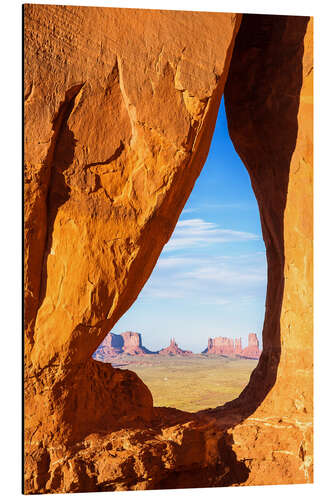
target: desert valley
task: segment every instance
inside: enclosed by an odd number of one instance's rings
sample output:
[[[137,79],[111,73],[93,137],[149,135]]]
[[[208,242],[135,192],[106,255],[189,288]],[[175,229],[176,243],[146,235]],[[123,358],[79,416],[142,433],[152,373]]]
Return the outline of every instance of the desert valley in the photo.
[[[250,333],[248,337],[248,346],[243,348],[241,338],[235,339],[224,337],[209,338],[206,348],[200,353],[196,353],[180,348],[175,339],[171,337],[169,346],[156,351],[149,350],[143,345],[141,333],[127,331],[120,334],[110,332],[94,353],[93,358],[97,361],[112,364],[115,368],[128,369],[135,372],[151,391],[155,407],[172,407],[191,412],[217,407],[237,397],[247,384],[251,373],[256,366],[261,353],[256,333]]]

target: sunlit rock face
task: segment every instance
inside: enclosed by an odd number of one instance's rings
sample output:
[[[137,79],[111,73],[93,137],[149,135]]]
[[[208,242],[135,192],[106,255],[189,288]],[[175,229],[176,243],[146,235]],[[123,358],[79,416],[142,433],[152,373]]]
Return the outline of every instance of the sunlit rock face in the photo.
[[[206,159],[241,17],[234,14],[171,12],[44,5],[24,5],[25,67],[25,152],[25,412],[26,492],[79,491],[107,486],[114,474],[105,480],[105,470],[92,475],[78,472],[70,479],[65,471],[69,465],[52,465],[68,454],[64,449],[94,433],[112,431],[131,425],[150,425],[156,416],[149,390],[134,373],[119,370],[93,360],[91,356],[113,326],[134,301],[148,278],[164,245],[170,237],[180,214]],[[129,477],[122,484],[126,488]]]
[[[207,354],[228,356],[232,357],[236,356],[251,359],[259,359],[261,352],[259,348],[259,341],[257,335],[254,333],[250,333],[248,336],[248,346],[242,349],[242,343],[241,338],[234,339],[227,337],[217,337],[208,339],[208,346],[203,352]]]
[[[259,359],[261,352],[259,348],[259,341],[257,335],[254,333],[250,333],[248,336],[248,346],[243,349],[240,354],[244,357],[252,359]]]
[[[225,337],[218,337],[214,338],[210,338],[208,341],[208,346],[207,353],[210,354],[234,355],[234,343],[233,339]]]
[[[308,19],[279,16],[244,16],[236,42],[241,16],[236,14],[175,12],[41,5],[24,5],[25,178],[25,493],[34,493],[192,487],[303,482],[312,480],[312,393],[312,212],[312,105],[312,30]],[[257,368],[242,395],[228,406],[194,415],[175,410],[154,408],[150,391],[134,373],[91,360],[92,354],[141,291],[173,229],[207,156],[222,93],[228,76],[226,107],[232,140],[248,169],[259,204],[268,259],[268,285],[262,354]]]

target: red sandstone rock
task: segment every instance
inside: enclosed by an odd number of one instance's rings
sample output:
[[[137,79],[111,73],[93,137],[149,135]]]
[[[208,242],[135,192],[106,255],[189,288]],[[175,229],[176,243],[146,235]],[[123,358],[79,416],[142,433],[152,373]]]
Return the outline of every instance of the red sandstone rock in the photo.
[[[94,359],[105,362],[110,362],[114,358],[123,354],[138,356],[142,356],[148,354],[154,354],[142,345],[142,337],[140,333],[127,331],[118,335],[111,332],[107,334],[104,340],[96,350],[93,356]]]
[[[123,339],[124,343],[123,347],[123,351],[125,354],[134,355],[140,355],[149,354],[150,352],[149,350],[145,348],[142,344],[142,338],[140,333],[128,331],[123,333],[122,332],[121,336]]]
[[[234,454],[248,469],[242,484],[285,484],[313,482],[313,218],[312,214],[313,180],[313,18],[299,16],[245,15],[236,41],[225,92],[225,101],[229,133],[237,152],[247,167],[259,206],[268,264],[268,279],[266,301],[266,312],[263,330],[263,350],[257,367],[252,374],[248,385],[237,400],[227,407],[241,413],[247,408],[247,417],[228,431]]]
[[[158,352],[159,355],[166,355],[175,356],[173,355],[182,356],[189,356],[193,354],[193,352],[188,350],[182,350],[178,345],[175,340],[175,338],[171,338],[170,341],[170,345],[167,347],[163,349]]]
[[[234,342],[234,344],[235,348],[234,353],[237,355],[242,353],[242,342],[241,338],[236,338]]]
[[[252,359],[259,359],[261,352],[259,348],[259,341],[256,334],[251,332],[248,336],[248,346],[243,349],[240,354],[242,358],[243,357],[244,357]]]
[[[24,101],[25,273],[25,452],[36,465],[35,452],[41,442],[45,450],[73,442],[92,433],[121,426],[122,418],[140,419],[142,425],[154,417],[151,393],[137,376],[129,372],[121,373],[109,365],[101,370],[98,362],[90,358],[109,331],[135,300],[151,273],[162,250],[172,234],[180,214],[206,160],[241,16],[233,14],[160,11],[26,4],[24,8]],[[27,491],[41,492],[45,486],[45,480],[29,484]],[[118,394],[124,412],[119,414],[118,404],[112,394]],[[107,398],[107,386],[113,393]],[[80,406],[83,391],[85,404]]]
[[[93,355],[94,359],[105,362],[110,362],[114,358],[123,354],[135,356],[140,356],[152,354],[169,355],[184,355],[188,356],[194,353],[188,350],[184,350],[179,347],[174,338],[170,339],[170,345],[166,348],[160,350],[155,353],[149,350],[142,345],[142,337],[140,333],[128,331],[118,335],[110,332],[105,338]],[[233,339],[225,337],[208,338],[208,346],[203,352],[207,354],[216,355],[245,357],[251,359],[259,359],[261,352],[258,339],[256,333],[250,333],[248,337],[248,346],[242,350],[242,343],[241,338]]]
[[[216,355],[232,356],[243,357],[251,359],[259,359],[261,352],[259,348],[259,342],[256,333],[250,333],[248,337],[248,346],[242,350],[242,345],[241,338],[237,338],[234,340],[230,338],[224,337],[208,338],[208,346],[203,352],[207,354]]]
[[[234,355],[234,342],[232,339],[225,337],[217,337],[215,338],[209,338],[208,341],[208,345],[207,354],[216,354],[230,356]]]
[[[123,352],[123,346],[124,342],[122,336],[109,332],[103,341],[96,350],[93,356],[93,358],[99,361],[108,361],[112,358],[116,357]]]
[[[312,482],[312,19],[306,17],[245,15],[234,47],[240,17],[233,14],[153,11],[40,5],[25,5],[25,344],[25,493],[36,493],[217,486],[253,484]],[[220,100],[228,76],[225,97],[230,137],[248,169],[260,210],[268,263],[268,281],[262,355],[246,389],[237,400],[221,408],[194,415],[153,410],[150,392],[136,375],[90,359],[93,352],[138,295],[169,238],[207,156]]]

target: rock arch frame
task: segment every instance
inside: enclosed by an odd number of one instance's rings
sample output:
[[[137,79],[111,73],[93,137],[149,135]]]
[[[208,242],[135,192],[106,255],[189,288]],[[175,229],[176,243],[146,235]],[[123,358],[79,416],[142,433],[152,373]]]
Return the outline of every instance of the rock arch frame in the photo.
[[[25,492],[55,492],[289,483],[312,481],[312,20],[304,17],[178,12],[29,5],[24,7],[25,44]],[[150,392],[137,376],[88,359],[113,325],[137,297],[173,229],[207,156],[221,97],[224,91],[230,136],[249,172],[259,206],[268,261],[268,284],[262,355],[248,385],[236,400],[218,408],[196,414],[153,408]]]

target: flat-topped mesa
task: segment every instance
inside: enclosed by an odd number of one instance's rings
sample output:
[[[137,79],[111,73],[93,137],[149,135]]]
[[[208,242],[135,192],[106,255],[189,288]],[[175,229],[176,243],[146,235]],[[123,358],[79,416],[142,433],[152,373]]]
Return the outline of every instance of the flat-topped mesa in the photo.
[[[261,351],[259,348],[259,341],[256,334],[254,333],[249,333],[248,338],[248,347],[244,348],[241,355],[244,357],[253,359],[257,359],[260,357]]]
[[[144,354],[141,335],[140,333],[130,331],[126,331],[121,334],[122,337],[124,341],[124,345],[123,349],[124,353],[132,355],[140,355]]]
[[[175,340],[175,338],[171,338],[170,340],[170,344],[167,348],[162,349],[157,353],[160,355],[168,355],[172,356],[177,355],[184,356],[193,355],[192,351],[180,349],[178,345]]]
[[[126,331],[119,335],[111,332],[107,334],[105,338],[93,354],[93,358],[99,361],[108,362],[112,361],[112,359],[123,354],[142,356],[146,354],[154,354],[142,345],[142,337],[140,333],[130,331]]]
[[[208,348],[207,353],[210,354],[228,355],[233,355],[235,351],[233,339],[226,337],[217,337],[215,338],[209,338],[208,341]]]
[[[211,354],[227,356],[235,356],[244,358],[255,359],[259,359],[260,355],[262,351],[259,348],[259,341],[257,335],[254,333],[250,333],[248,337],[248,346],[243,349],[242,344],[241,338],[234,339],[226,337],[217,337],[208,339],[208,347],[202,352],[206,354]]]
[[[107,361],[111,358],[117,357],[123,352],[124,340],[122,335],[118,335],[111,332],[109,332],[94,353],[92,357],[98,361]]]

